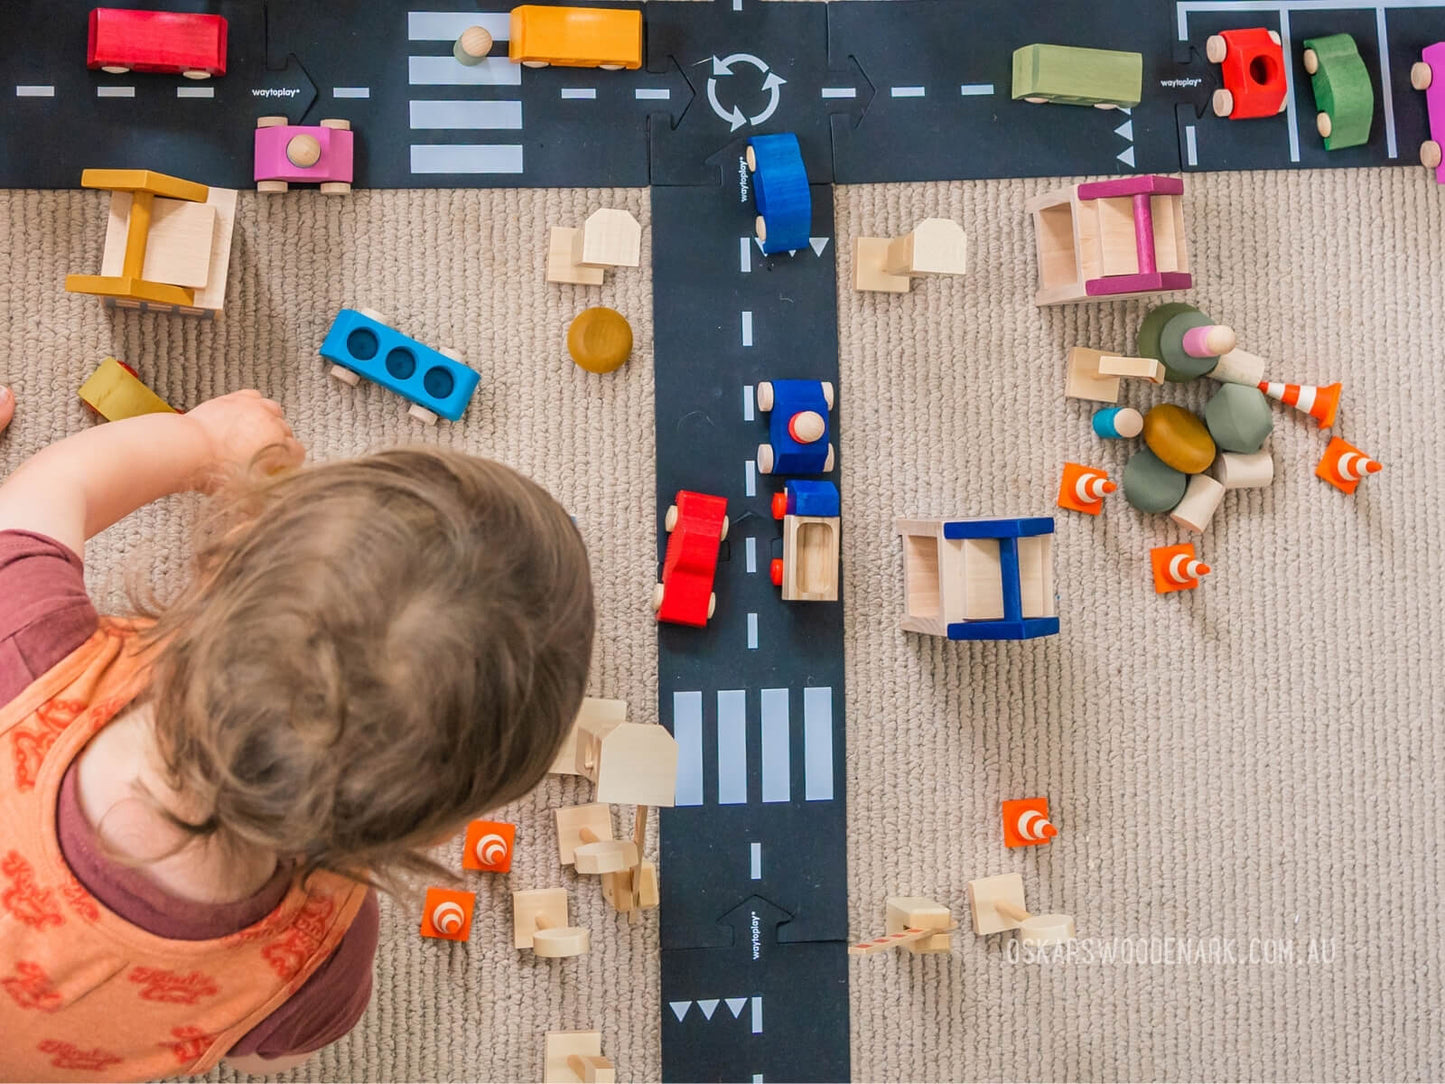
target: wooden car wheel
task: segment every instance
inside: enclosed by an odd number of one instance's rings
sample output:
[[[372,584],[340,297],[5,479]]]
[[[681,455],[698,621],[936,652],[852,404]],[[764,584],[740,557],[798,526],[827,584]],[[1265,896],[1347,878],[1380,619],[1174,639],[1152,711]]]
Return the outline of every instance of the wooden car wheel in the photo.
[[[758,215],[755,220],[755,234],[759,242],[766,243],[767,237],[767,229],[765,220],[762,215]]]
[[[1433,72],[1431,66],[1427,62],[1419,61],[1412,66],[1410,76],[1412,88],[1423,91],[1429,88],[1433,81]]]
[[[774,463],[774,454],[771,445],[760,445],[757,454],[756,463],[759,473],[764,474],[772,474]]]
[[[1233,110],[1233,95],[1229,90],[1221,88],[1215,91],[1212,98],[1212,107],[1215,114],[1220,117],[1229,117]]]
[[[546,61],[534,61],[522,61],[523,66],[531,68],[545,68],[551,65]]]
[[[714,616],[717,605],[717,597],[715,592],[709,594],[709,600],[707,614],[707,618],[710,620]]]
[[[287,192],[289,188],[288,182],[275,180],[265,180],[257,182],[257,192],[265,194],[279,194]]]
[[[536,956],[544,958],[563,958],[583,955],[589,951],[590,943],[589,931],[585,928],[577,927],[560,927],[540,930],[533,934],[533,951]]]
[[[346,182],[324,182],[319,185],[319,192],[324,195],[342,195],[349,194],[352,189],[351,184]]]
[[[729,517],[725,515],[723,518],[719,538],[720,542],[727,539],[730,527],[730,521]]]
[[[208,79],[211,77],[211,72],[197,69],[187,69],[181,73],[185,78],[197,81]]]
[[[1427,140],[1421,144],[1419,157],[1422,164],[1428,168],[1435,169],[1440,166],[1442,159],[1442,149],[1439,143],[1433,140]]]
[[[371,320],[384,325],[390,326],[389,318],[384,314],[370,308],[358,307],[355,311]]]
[[[1278,31],[1273,30],[1269,30],[1268,35],[1273,43],[1276,45],[1282,45],[1282,39]]]
[[[664,521],[664,528],[667,533],[674,531],[678,523],[679,513],[676,504],[670,506],[665,514]]]
[[[1332,122],[1327,112],[1319,112],[1317,115],[1317,131],[1322,138],[1327,138],[1331,135],[1332,129]]]
[[[746,149],[744,156],[747,170],[751,173],[756,171],[757,167],[755,151],[750,144]]]
[[[830,411],[834,408],[835,402],[835,389],[832,381],[825,381],[820,383],[822,392],[827,407]]]
[[[617,64],[598,64],[599,69],[606,71],[619,71],[624,70],[625,65]]]
[[[1210,35],[1206,42],[1206,57],[1210,62],[1218,64],[1223,62],[1228,52],[1227,40],[1221,35]]]
[[[116,75],[121,75],[129,73],[132,70],[128,67],[124,66],[108,65],[110,66],[102,66],[100,70],[106,73]]]
[[[285,127],[289,124],[288,118],[284,116],[273,116],[259,117],[256,122],[257,128]]]
[[[1302,59],[1303,65],[1307,73],[1313,75],[1317,73],[1319,69],[1318,55],[1314,49],[1306,49],[1303,54]]]
[[[319,126],[332,129],[341,130],[351,130],[351,121],[343,119],[330,118],[328,119],[323,119],[319,122]]]
[[[664,597],[664,587],[662,583],[657,583],[654,588],[651,605],[654,612],[660,611]]]
[[[831,443],[828,447],[828,452],[823,469],[823,473],[830,473],[834,470],[835,464],[835,448]]]
[[[1119,107],[1113,103],[1094,103],[1094,108],[1101,110],[1114,110]]]
[[[360,382],[360,375],[339,365],[333,365],[329,371],[329,375],[333,378],[352,387],[358,386]]]
[[[771,381],[763,381],[756,386],[755,393],[756,404],[759,411],[769,412],[773,409],[774,401],[774,390]]]
[[[1030,97],[1026,97],[1022,100],[1030,104],[1048,104],[1048,98],[1032,96]]]

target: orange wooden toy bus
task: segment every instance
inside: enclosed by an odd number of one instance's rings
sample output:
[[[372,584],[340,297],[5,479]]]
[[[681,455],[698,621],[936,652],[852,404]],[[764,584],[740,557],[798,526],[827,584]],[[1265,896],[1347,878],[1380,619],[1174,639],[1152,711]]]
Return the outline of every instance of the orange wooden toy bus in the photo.
[[[573,67],[598,67],[606,70],[639,69],[642,64],[642,13],[637,10],[524,5],[511,9],[509,58],[530,67],[560,66]]]

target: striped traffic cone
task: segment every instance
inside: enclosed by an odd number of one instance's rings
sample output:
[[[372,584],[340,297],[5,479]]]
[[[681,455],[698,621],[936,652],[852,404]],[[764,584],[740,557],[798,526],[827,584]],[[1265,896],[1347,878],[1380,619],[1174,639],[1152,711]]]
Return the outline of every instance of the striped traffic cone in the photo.
[[[1066,461],[1057,502],[1059,507],[1098,516],[1102,509],[1103,497],[1117,489],[1117,485],[1109,480],[1105,471]]]
[[[1333,437],[1316,469],[1316,475],[1348,494],[1352,494],[1362,479],[1383,469],[1381,464],[1339,437]]]
[[[1010,848],[1041,845],[1047,843],[1058,834],[1058,829],[1048,820],[1048,801],[1046,797],[1028,799],[1006,800],[1002,803],[1003,829],[1005,846]]]
[[[1318,429],[1329,428],[1334,423],[1343,386],[1338,382],[1323,387],[1265,381],[1258,383],[1258,389],[1270,397],[1295,408],[1316,419]]]
[[[1197,559],[1192,542],[1173,546],[1153,548],[1150,552],[1151,564],[1156,593],[1162,594],[1197,588],[1200,578],[1212,572],[1210,567]]]

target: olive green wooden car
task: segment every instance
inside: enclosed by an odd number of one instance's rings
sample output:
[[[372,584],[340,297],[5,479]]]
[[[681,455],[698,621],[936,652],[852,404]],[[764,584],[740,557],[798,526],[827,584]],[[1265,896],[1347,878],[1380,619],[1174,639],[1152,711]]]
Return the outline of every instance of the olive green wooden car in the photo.
[[[1141,101],[1143,56],[1138,53],[1044,44],[1030,44],[1017,49],[1013,55],[1012,98],[1030,102],[1093,106],[1100,108],[1131,108]]]

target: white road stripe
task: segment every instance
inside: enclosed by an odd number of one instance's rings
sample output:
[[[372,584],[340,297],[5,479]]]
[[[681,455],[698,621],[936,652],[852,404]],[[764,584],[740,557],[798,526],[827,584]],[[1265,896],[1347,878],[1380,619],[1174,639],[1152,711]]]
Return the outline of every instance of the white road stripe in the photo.
[[[52,98],[56,95],[54,85],[16,85],[15,92],[17,97],[43,97]]]
[[[569,88],[565,87],[560,89],[560,97],[564,100],[595,100],[597,96],[597,92],[595,88]]]
[[[761,770],[761,799],[763,803],[790,801],[790,743],[789,690],[785,688],[761,689],[761,731],[760,748]]]
[[[410,146],[410,166],[412,174],[519,174],[523,172],[523,148],[519,145],[461,145],[428,144]]]
[[[753,313],[749,310],[744,310],[741,314],[741,339],[743,347],[751,347],[753,344]]]
[[[340,99],[370,99],[370,87],[333,87],[333,98]]]
[[[895,86],[890,89],[891,96],[895,98],[912,98],[925,96],[925,87],[921,86]]]
[[[135,86],[98,86],[95,94],[99,98],[124,98],[133,99],[136,93]]]
[[[521,101],[459,100],[411,100],[410,104],[410,128],[415,129],[487,129],[520,130],[523,126]]]
[[[176,88],[176,98],[181,99],[213,99],[215,95],[215,88],[210,86],[200,87],[190,87],[184,86]]]
[[[495,41],[507,41],[510,34],[510,13],[457,12],[453,11],[443,12],[414,11],[408,13],[408,39],[412,41],[454,41],[468,28],[475,25],[485,28]]]
[[[804,703],[804,735],[805,801],[830,800],[834,797],[832,691],[830,687],[812,687],[803,689]]]
[[[1376,22],[1378,49],[1377,53],[1380,65],[1380,82],[1384,111],[1387,154],[1392,160],[1398,156],[1388,43],[1384,8],[1376,7]]]
[[[755,996],[751,998],[751,1030],[753,1034],[761,1034],[763,1030],[762,1005],[762,1000],[761,996]]]
[[[701,691],[684,691],[673,693],[673,736],[678,745],[678,765],[675,789],[675,805],[680,806],[699,806],[703,804],[702,698]]]
[[[960,93],[964,96],[986,96],[995,94],[995,85],[990,83],[988,84],[964,84],[960,86]]]
[[[756,537],[750,536],[745,539],[746,565],[746,572],[749,574],[756,574],[757,568],[757,563],[756,558],[757,554]]]
[[[513,63],[505,56],[487,58],[472,66],[461,65],[452,55],[440,56],[409,56],[409,84],[414,86],[437,85],[474,85],[517,86],[521,84],[521,65]]]
[[[754,460],[747,460],[745,463],[745,496],[752,497],[756,495],[756,464]]]
[[[856,98],[857,94],[856,88],[852,87],[822,87],[820,96],[824,99],[851,99]]]
[[[747,792],[746,692],[742,690],[720,690],[717,694],[717,801],[718,805],[747,804]]]
[[[747,613],[747,648],[750,650],[757,650],[759,646],[758,629],[758,615],[753,612]]]
[[[636,100],[670,100],[670,88],[636,88],[634,91],[634,96]]]
[[[751,244],[752,238],[744,236],[740,238],[740,246],[739,265],[740,273],[750,273],[751,269]]]
[[[760,842],[751,842],[749,846],[750,852],[750,879],[755,880],[761,879],[762,845]]]
[[[750,422],[754,420],[754,406],[755,398],[754,387],[746,384],[743,388],[743,421]]]

